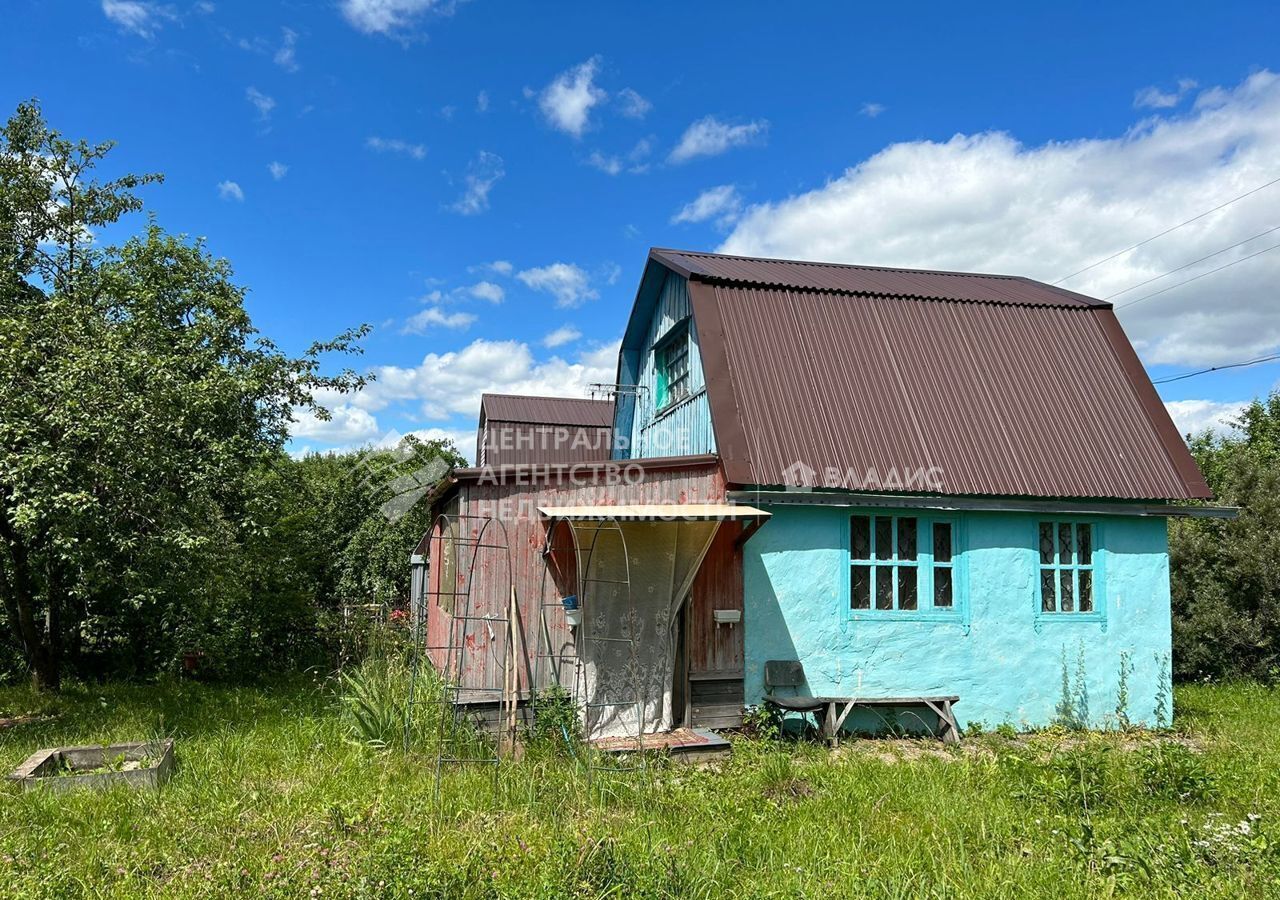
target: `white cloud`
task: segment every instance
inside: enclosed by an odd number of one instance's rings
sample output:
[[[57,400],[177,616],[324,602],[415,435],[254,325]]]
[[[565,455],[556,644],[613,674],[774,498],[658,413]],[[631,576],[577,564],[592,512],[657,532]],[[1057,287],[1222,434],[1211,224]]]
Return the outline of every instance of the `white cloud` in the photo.
[[[344,403],[326,405],[332,417],[327,421],[322,420],[309,410],[295,410],[293,414],[294,424],[290,430],[291,436],[295,438],[306,438],[327,443],[360,443],[376,436],[379,431],[376,418],[369,411]]]
[[[559,262],[542,267],[523,270],[516,275],[519,280],[532,289],[548,293],[555,297],[557,307],[576,307],[589,300],[598,298],[599,293],[590,287],[589,280],[586,272],[576,265]]]
[[[671,220],[672,224],[687,223],[698,223],[714,219],[719,226],[726,227],[732,224],[740,215],[742,207],[742,199],[735,186],[730,184],[714,187],[706,190],[676,213]]]
[[[641,119],[652,109],[652,103],[633,89],[625,88],[618,92],[617,97],[621,114],[629,118]]]
[[[250,86],[246,91],[246,99],[255,107],[261,120],[268,120],[276,105],[276,101],[271,97],[265,94],[254,87]]]
[[[412,436],[426,442],[442,440],[451,442],[460,454],[470,463],[474,463],[476,458],[477,429],[473,427],[462,429],[453,429],[433,427],[422,429],[414,429],[403,435],[396,434],[397,438]],[[398,440],[388,447],[398,446]]]
[[[412,436],[424,442],[437,441],[449,441],[468,462],[474,462],[477,436],[475,427],[457,428],[434,427],[415,429],[402,433],[394,428],[384,432],[377,424],[376,418],[372,417],[373,426],[358,427],[362,422],[353,423],[348,433],[344,433],[341,427],[322,429],[318,435],[306,435],[299,433],[297,424],[291,429],[293,442],[288,452],[295,458],[301,459],[312,453],[347,453],[370,449],[395,449],[406,438]],[[305,411],[294,411],[295,422],[306,422],[300,427],[307,428],[311,417]],[[305,441],[309,436],[316,444]]]
[[[490,99],[487,91],[482,90],[478,92],[476,99],[476,108],[477,112],[483,113],[487,111],[489,107]]]
[[[1197,435],[1207,429],[1220,433],[1228,433],[1236,430],[1232,424],[1241,414],[1248,405],[1248,401],[1228,402],[1192,399],[1188,400],[1166,401],[1165,406],[1181,434],[1186,435]]]
[[[596,56],[558,75],[539,95],[539,106],[550,125],[578,139],[589,126],[591,109],[607,99],[607,93],[593,84],[600,65],[600,58]]]
[[[558,328],[544,336],[542,343],[545,347],[554,348],[576,341],[582,337],[582,333],[576,328],[567,324]]]
[[[698,157],[719,155],[735,147],[750,144],[762,139],[767,132],[769,122],[763,119],[743,124],[729,124],[721,121],[714,116],[707,116],[689,125],[677,146],[671,152],[667,160],[674,163],[682,163]]]
[[[882,103],[868,101],[863,103],[860,109],[860,114],[870,118],[876,118],[887,109]]]
[[[607,156],[597,150],[589,154],[585,161],[588,165],[611,176],[620,174],[623,170],[624,164],[621,158],[616,156]]]
[[[475,315],[463,312],[457,312],[447,313],[439,307],[432,306],[424,309],[407,319],[401,330],[401,334],[422,334],[432,327],[439,327],[458,330],[467,328],[478,319]]]
[[[274,55],[274,63],[289,72],[297,72],[300,67],[296,59],[297,32],[285,26],[282,30],[282,43]]]
[[[481,270],[487,270],[502,275],[507,276],[511,275],[514,269],[513,265],[510,261],[504,260],[496,260],[478,267]]]
[[[448,7],[437,0],[341,0],[341,10],[348,23],[365,34],[389,34],[406,29],[425,13],[435,8]]]
[[[463,194],[451,205],[450,209],[463,215],[476,215],[489,209],[489,194],[493,187],[505,174],[503,159],[496,154],[486,151],[480,151],[474,160],[469,164]]]
[[[419,161],[425,159],[428,150],[424,145],[413,143],[397,138],[385,138],[377,136],[372,136],[366,139],[366,147],[380,153],[390,153],[404,155]]]
[[[394,404],[415,403],[426,420],[440,421],[459,415],[474,419],[478,412],[480,393],[488,392],[570,397],[587,397],[590,383],[613,382],[616,376],[618,342],[597,347],[579,355],[574,363],[555,356],[539,362],[526,343],[515,341],[491,341],[479,339],[460,350],[443,353],[428,353],[416,367],[381,366],[375,368],[376,379],[363,390],[348,397],[350,404],[373,413]]]
[[[597,150],[593,151],[585,159],[586,164],[607,174],[613,176],[620,174],[624,171],[633,174],[640,174],[648,171],[648,164],[644,162],[653,148],[649,139],[641,139],[625,156],[607,155]]]
[[[1024,145],[1005,133],[960,134],[944,142],[916,141],[891,145],[814,190],[748,208],[722,247],[723,252],[881,265],[1018,274],[1052,282],[1274,179],[1280,151],[1280,76],[1262,70],[1234,88],[1203,91],[1188,114],[1148,117],[1123,135]],[[1280,345],[1280,309],[1273,286],[1280,281],[1280,252],[1276,250],[1119,312],[1124,326],[1148,364],[1213,365],[1263,355]],[[1103,299],[1275,226],[1278,184],[1062,283],[1064,287]],[[1118,305],[1273,244],[1264,238],[1114,299]]]
[[[273,179],[277,181],[282,180],[287,174],[290,166],[277,161],[273,161],[268,164],[268,169]]]
[[[486,300],[492,303],[498,303],[502,302],[505,296],[505,291],[500,285],[487,281],[480,281],[467,289],[467,293],[474,298]]]
[[[1177,106],[1187,93],[1197,87],[1197,83],[1190,79],[1180,79],[1175,90],[1166,91],[1154,86],[1149,86],[1136,92],[1133,104],[1135,108],[1165,109]]]
[[[121,30],[146,38],[152,38],[165,22],[176,20],[177,16],[171,7],[141,0],[102,0],[101,7],[103,14]]]
[[[226,180],[217,185],[220,198],[224,200],[233,200],[239,202],[243,202],[244,198],[244,192],[237,182]]]

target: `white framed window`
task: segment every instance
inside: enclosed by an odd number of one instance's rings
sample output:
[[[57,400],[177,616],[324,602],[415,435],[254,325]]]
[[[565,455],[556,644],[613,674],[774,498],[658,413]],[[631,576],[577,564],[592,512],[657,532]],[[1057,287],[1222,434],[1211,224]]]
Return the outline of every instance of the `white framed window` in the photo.
[[[656,408],[662,410],[688,397],[690,393],[689,356],[689,320],[685,319],[672,328],[667,333],[655,346],[654,352],[657,377]]]
[[[1094,523],[1070,520],[1040,520],[1037,531],[1039,612],[1043,615],[1098,613],[1096,565],[1096,531]]]

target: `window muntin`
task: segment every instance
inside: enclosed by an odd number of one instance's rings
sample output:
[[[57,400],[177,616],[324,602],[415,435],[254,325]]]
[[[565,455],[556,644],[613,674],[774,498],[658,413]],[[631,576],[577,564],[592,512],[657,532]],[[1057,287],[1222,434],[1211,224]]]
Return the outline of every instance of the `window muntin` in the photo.
[[[674,326],[654,349],[657,374],[656,406],[660,410],[689,396],[689,330],[688,321],[686,320]]]
[[[955,548],[955,526],[952,521],[867,513],[850,516],[850,608],[853,613],[872,612],[952,612],[956,609]]]
[[[1095,593],[1095,531],[1092,523],[1063,521],[1040,521],[1037,530],[1040,606],[1041,614],[1085,614],[1097,612]]]

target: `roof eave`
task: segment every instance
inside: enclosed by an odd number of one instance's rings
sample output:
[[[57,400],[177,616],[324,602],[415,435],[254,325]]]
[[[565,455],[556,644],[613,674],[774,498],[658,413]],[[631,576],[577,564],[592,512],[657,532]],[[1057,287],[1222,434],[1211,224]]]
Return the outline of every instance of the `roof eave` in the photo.
[[[826,506],[860,508],[894,508],[951,511],[1046,513],[1087,516],[1112,516],[1214,518],[1232,519],[1238,516],[1240,508],[1228,506],[1126,499],[1101,499],[1027,498],[884,494],[832,491],[783,489],[746,489],[730,490],[727,495],[731,501],[766,506]]]

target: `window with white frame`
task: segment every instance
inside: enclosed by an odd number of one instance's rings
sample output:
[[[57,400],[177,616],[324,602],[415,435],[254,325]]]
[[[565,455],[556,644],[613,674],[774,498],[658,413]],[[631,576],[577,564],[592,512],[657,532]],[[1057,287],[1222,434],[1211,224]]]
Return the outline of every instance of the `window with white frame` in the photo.
[[[656,408],[661,410],[689,396],[689,326],[687,318],[672,328],[654,348],[657,377]]]
[[[1040,611],[1045,614],[1066,613],[1095,613],[1095,530],[1091,523],[1063,521],[1040,521],[1038,530]]]
[[[859,514],[850,517],[850,606],[852,611],[929,611],[950,612],[956,606],[956,565],[955,528],[953,521],[927,519],[909,515]]]

